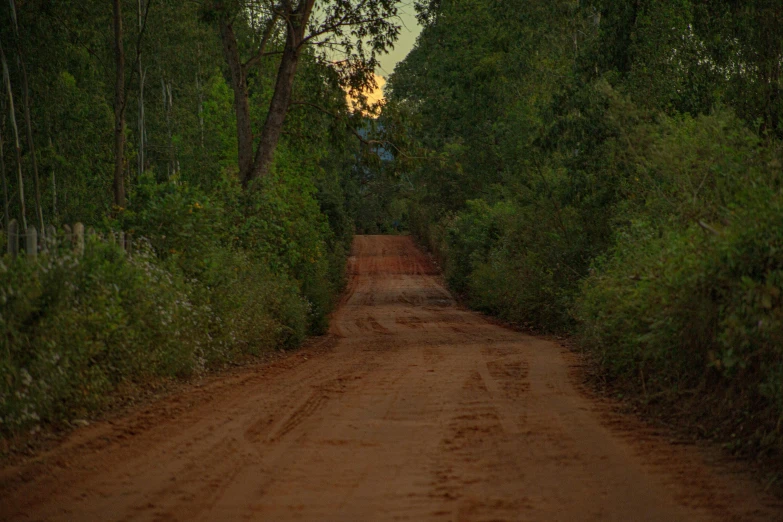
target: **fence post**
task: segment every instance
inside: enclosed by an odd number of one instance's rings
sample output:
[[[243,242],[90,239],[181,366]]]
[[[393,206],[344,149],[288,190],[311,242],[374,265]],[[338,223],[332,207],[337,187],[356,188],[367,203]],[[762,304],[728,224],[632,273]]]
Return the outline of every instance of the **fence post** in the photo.
[[[19,226],[17,220],[14,219],[9,222],[8,229],[8,242],[7,246],[8,250],[8,254],[10,254],[12,258],[16,258],[18,254],[19,250]]]
[[[84,252],[85,244],[84,231],[85,233],[84,225],[81,223],[76,223],[73,228],[74,236],[74,250],[78,256],[82,256]]]
[[[38,244],[38,236],[37,231],[35,227],[31,225],[27,229],[25,234],[26,242],[26,247],[25,249],[28,256],[33,258],[37,256]]]
[[[72,243],[73,239],[72,234],[72,228],[67,224],[63,224],[63,229],[65,233],[65,238],[68,242]]]
[[[57,236],[57,232],[55,227],[51,224],[46,226],[45,244],[48,250],[52,250],[52,251],[56,249]]]

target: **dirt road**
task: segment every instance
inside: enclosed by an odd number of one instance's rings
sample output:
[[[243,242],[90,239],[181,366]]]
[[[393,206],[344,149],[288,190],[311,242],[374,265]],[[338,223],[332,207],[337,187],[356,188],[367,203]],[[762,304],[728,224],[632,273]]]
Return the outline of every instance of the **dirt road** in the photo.
[[[715,465],[707,465],[701,452],[691,447],[674,445],[580,393],[573,383],[573,356],[553,343],[496,326],[479,315],[457,307],[427,260],[406,237],[362,236],[355,241],[349,290],[334,318],[332,336],[278,362],[217,377],[159,401],[127,417],[82,428],[60,446],[30,462],[0,472],[0,518],[14,520],[164,521],[261,520],[365,521],[376,520],[449,521],[512,520],[583,521],[783,520],[783,508],[752,483]]]

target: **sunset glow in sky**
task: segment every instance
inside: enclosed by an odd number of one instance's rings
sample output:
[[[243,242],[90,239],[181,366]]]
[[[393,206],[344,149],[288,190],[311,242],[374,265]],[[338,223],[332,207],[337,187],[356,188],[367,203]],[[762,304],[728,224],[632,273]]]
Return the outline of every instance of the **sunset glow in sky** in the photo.
[[[376,70],[375,78],[378,85],[377,89],[368,95],[369,102],[374,103],[383,99],[383,88],[386,83],[386,77],[392,73],[397,63],[404,59],[413,47],[421,30],[415,15],[415,12],[412,3],[399,7],[400,17],[399,22],[401,26],[400,34],[394,49],[387,54],[379,57],[380,65]]]

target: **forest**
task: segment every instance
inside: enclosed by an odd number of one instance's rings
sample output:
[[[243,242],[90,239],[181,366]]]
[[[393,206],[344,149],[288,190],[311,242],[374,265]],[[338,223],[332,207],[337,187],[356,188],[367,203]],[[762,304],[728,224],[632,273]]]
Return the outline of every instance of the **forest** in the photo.
[[[631,397],[649,415],[662,415],[747,456],[783,456],[783,84],[783,5],[777,0],[418,0],[415,5],[422,31],[414,48],[389,77],[383,104],[369,107],[363,94],[373,88],[377,58],[395,45],[399,2],[389,0],[209,1],[134,0],[93,1],[5,0],[0,10],[3,87],[0,102],[0,162],[4,197],[3,242],[13,219],[23,232],[35,226],[45,246],[32,261],[29,254],[3,257],[0,267],[0,435],[61,423],[110,407],[129,387],[216,370],[273,349],[296,347],[309,335],[324,333],[342,288],[353,234],[408,231],[438,259],[450,290],[471,307],[529,331],[566,336],[598,367],[597,380],[616,396]],[[67,228],[78,222],[89,228],[84,249],[75,253]],[[131,256],[115,238],[120,231],[133,244]]]
[[[7,251],[9,225],[13,220],[23,233],[34,227],[43,247],[34,261],[26,254],[4,256],[0,270],[0,375],[0,433],[7,435],[44,425],[60,425],[108,407],[127,390],[165,379],[197,375],[273,349],[296,347],[308,335],[323,333],[343,283],[346,259],[353,233],[353,217],[362,199],[362,179],[374,166],[359,130],[366,125],[363,111],[349,111],[345,93],[360,103],[380,54],[397,37],[396,4],[388,0],[316,2],[121,0],[110,2],[11,0],[0,6],[0,52],[4,79],[0,108],[0,158],[4,193],[3,252]],[[72,232],[78,222],[89,231],[79,256],[74,252]]]
[[[718,440],[730,450],[764,459],[783,450],[783,195],[781,191],[783,139],[783,4],[774,0],[638,0],[537,1],[435,0],[418,5],[423,31],[415,48],[390,76],[383,119],[389,135],[403,136],[408,148],[398,165],[399,196],[407,202],[409,230],[440,259],[449,286],[472,307],[534,331],[569,336],[599,367],[599,381],[619,396],[637,398],[640,411],[692,428],[697,436]]]

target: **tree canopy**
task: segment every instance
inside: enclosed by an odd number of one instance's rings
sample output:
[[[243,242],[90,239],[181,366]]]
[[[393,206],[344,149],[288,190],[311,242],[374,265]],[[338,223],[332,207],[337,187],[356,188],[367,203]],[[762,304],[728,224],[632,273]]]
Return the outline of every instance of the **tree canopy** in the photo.
[[[744,448],[780,453],[783,443],[778,433],[781,399],[779,296],[781,204],[781,67],[783,63],[783,4],[770,0],[743,2],[716,0],[570,0],[542,1],[435,0],[416,2],[423,30],[415,48],[389,78],[389,102],[381,119],[404,146],[395,158],[411,185],[398,192],[407,202],[412,232],[440,258],[448,284],[472,306],[527,328],[575,335],[597,362],[603,378],[625,393],[634,392],[702,418],[716,437],[731,437],[749,423],[755,427],[743,437]],[[708,387],[717,391],[706,398],[688,393]]]

